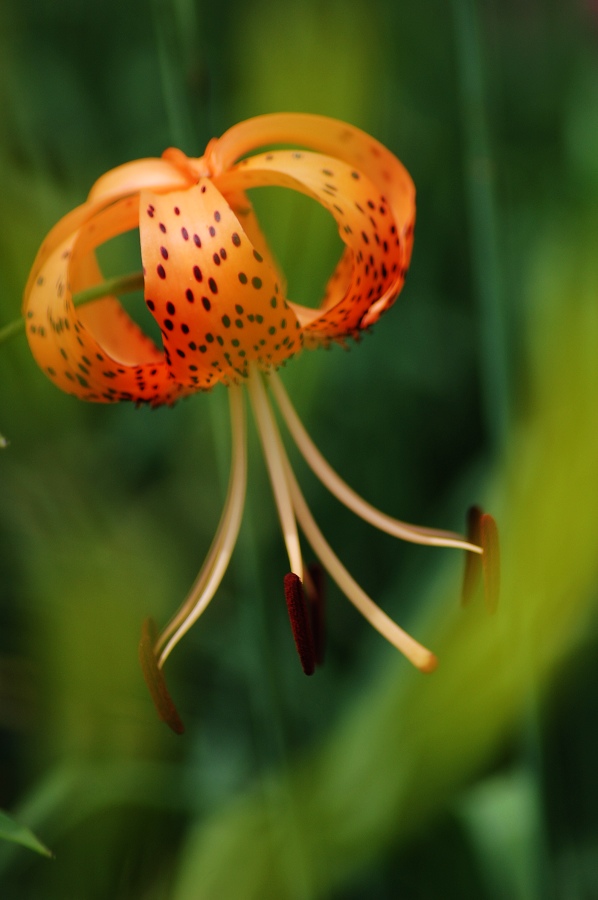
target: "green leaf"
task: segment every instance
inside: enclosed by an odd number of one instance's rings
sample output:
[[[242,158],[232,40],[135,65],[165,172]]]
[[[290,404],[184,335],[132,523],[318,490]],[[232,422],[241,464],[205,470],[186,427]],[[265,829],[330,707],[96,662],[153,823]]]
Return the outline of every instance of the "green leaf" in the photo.
[[[0,839],[19,844],[47,857],[53,857],[52,852],[27,828],[17,823],[5,813],[0,810]]]

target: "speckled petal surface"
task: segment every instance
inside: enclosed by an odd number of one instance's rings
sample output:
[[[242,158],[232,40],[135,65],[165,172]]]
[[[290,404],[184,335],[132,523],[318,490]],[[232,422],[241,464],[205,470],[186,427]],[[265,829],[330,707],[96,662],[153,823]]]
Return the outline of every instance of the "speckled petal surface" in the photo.
[[[209,388],[218,381],[235,381],[246,376],[249,361],[255,361],[263,368],[278,365],[301,347],[301,332],[295,315],[286,302],[274,271],[251,243],[239,220],[211,180],[204,178],[189,190],[160,195],[143,191],[140,206],[140,235],[145,278],[146,303],[162,331],[167,362],[174,379],[191,389]]]
[[[276,113],[256,117],[237,124],[224,133],[220,139],[207,147],[205,158],[216,176],[230,167],[241,157],[270,145],[281,144],[308,148],[342,160],[369,178],[387,198],[397,225],[399,236],[404,241],[408,264],[412,245],[415,214],[415,190],[412,179],[403,165],[385,146],[362,130],[341,121],[318,115],[289,113]]]
[[[398,226],[386,198],[369,178],[345,163],[322,154],[305,151],[277,150],[243,159],[234,169],[219,178],[219,184],[247,188],[268,185],[287,187],[306,193],[324,206],[336,220],[340,237],[352,252],[352,263],[344,257],[333,282],[324,313],[295,307],[306,335],[315,343],[352,335],[373,322],[391,305],[402,287],[406,271],[405,254],[398,232]],[[300,304],[302,298],[292,298]]]
[[[127,315],[116,298],[108,297],[95,301],[85,308],[74,308],[72,294],[88,286],[99,272],[93,254],[95,247],[106,239],[136,226],[138,215],[138,202],[136,198],[128,198],[91,217],[82,227],[70,235],[47,257],[25,299],[24,312],[29,343],[38,364],[61,389],[82,399],[104,402],[127,401],[157,403],[171,403],[182,390],[171,379],[162,355]]]

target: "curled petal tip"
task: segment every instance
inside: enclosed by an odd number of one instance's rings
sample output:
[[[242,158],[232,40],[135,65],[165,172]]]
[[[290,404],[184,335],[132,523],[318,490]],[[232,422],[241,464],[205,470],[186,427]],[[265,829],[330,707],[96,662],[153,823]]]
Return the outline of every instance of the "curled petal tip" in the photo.
[[[295,573],[288,573],[284,579],[284,587],[286,603],[294,639],[296,647],[304,673],[311,676],[314,672],[316,665],[316,657],[310,615],[307,606],[301,580]]]
[[[159,717],[177,734],[182,734],[185,728],[167,688],[163,673],[158,666],[154,650],[154,646],[156,638],[156,628],[153,619],[149,618],[144,621],[142,628],[142,633],[139,646],[139,658],[143,674]]]

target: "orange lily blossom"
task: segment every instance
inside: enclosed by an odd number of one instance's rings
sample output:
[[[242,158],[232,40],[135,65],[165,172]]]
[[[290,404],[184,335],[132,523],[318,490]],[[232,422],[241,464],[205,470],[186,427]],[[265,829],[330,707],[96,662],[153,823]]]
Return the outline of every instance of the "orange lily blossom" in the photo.
[[[410,542],[468,550],[467,583],[472,584],[483,568],[488,596],[497,594],[497,546],[492,517],[474,511],[468,536],[406,524],[381,513],[356,494],[333,470],[314,445],[298,417],[275,369],[300,350],[356,338],[390,307],[403,286],[411,255],[415,214],[415,192],[411,178],[397,158],[373,138],[354,127],[329,118],[300,114],[273,114],[244,121],[210,142],[202,158],[189,158],[177,149],[166,150],[161,159],[136,160],[108,172],[95,183],[86,202],[64,217],[50,233],[37,255],[25,292],[23,312],[29,344],[39,366],[59,388],[82,399],[99,402],[130,401],[158,406],[223,382],[229,389],[232,436],[231,474],[224,508],[211,549],[185,602],[159,636],[148,619],[139,648],[145,675],[160,716],[178,732],[183,728],[163,680],[162,667],[176,644],[207,607],[225,574],[239,531],[244,505],[247,472],[244,385],[247,389],[260,436],[291,567],[284,584],[294,637],[305,673],[311,674],[322,655],[322,597],[320,569],[304,569],[299,528],[323,566],[358,610],[421,671],[433,671],[437,658],[389,618],[351,577],[322,535],[309,510],[287,459],[266,386],[302,455],[319,479],[340,501],[375,527]],[[262,186],[288,187],[317,200],[334,218],[345,247],[319,308],[312,309],[290,300],[245,191]],[[95,251],[106,241],[132,229],[139,229],[145,303],[160,328],[163,346],[159,349],[130,318],[102,278]],[[73,299],[86,294],[97,297],[79,305]]]

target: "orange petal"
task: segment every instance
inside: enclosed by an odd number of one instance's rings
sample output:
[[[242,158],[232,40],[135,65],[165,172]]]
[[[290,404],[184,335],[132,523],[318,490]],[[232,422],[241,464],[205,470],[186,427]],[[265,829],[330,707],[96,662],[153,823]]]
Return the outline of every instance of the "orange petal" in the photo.
[[[297,319],[285,300],[275,272],[253,246],[239,220],[210,179],[202,178],[197,185],[187,190],[160,196],[146,191],[141,195],[140,230],[146,302],[162,331],[166,357],[172,376],[189,390],[208,388],[220,380],[231,381],[247,375],[248,363],[253,360],[263,368],[278,365],[301,347],[301,337]]]
[[[148,189],[157,192],[164,192],[185,187],[192,183],[191,178],[170,162],[161,158],[147,158],[126,163],[111,170],[100,177],[92,187],[88,196],[88,202],[101,201],[105,203]]]
[[[415,189],[411,178],[402,164],[389,150],[371,136],[355,127],[331,118],[306,114],[282,113],[256,117],[233,126],[219,139],[208,146],[204,157],[214,173],[219,174],[230,168],[242,156],[269,145],[283,144],[309,148],[342,160],[369,178],[387,198],[405,251],[404,265],[408,266],[412,247],[415,212]]]
[[[360,328],[370,325],[394,301],[404,282],[406,253],[399,237],[397,224],[386,198],[369,178],[343,162],[321,154],[304,151],[277,150],[245,159],[236,167],[217,179],[219,187],[226,190],[271,185],[289,187],[311,196],[328,209],[338,223],[340,237],[352,252],[352,269],[346,258],[341,261],[331,295],[327,300],[325,313],[295,307],[306,333],[315,342],[355,334]]]
[[[25,292],[26,296],[40,274],[41,269],[50,254],[83,224],[112,202],[123,197],[132,195],[145,187],[158,191],[164,191],[189,184],[189,180],[172,164],[161,159],[150,158],[127,163],[108,172],[99,178],[91,189],[87,202],[74,209],[60,220],[50,231],[39,250],[31,270]]]
[[[153,345],[132,322],[115,298],[103,298],[85,307],[75,308],[72,302],[72,294],[88,286],[99,272],[93,253],[98,244],[136,225],[138,217],[138,200],[128,197],[92,217],[54,249],[46,259],[25,298],[24,309],[27,336],[33,355],[40,366],[61,389],[80,398],[100,402],[110,402],[124,399],[155,404],[172,402],[180,390],[170,378],[164,360]]]

